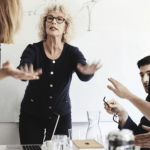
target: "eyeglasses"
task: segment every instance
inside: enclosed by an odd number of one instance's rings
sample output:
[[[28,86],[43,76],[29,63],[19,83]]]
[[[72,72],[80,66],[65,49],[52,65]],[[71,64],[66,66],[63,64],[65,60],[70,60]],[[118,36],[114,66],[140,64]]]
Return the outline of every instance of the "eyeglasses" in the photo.
[[[119,124],[120,124],[119,118],[118,118],[117,114],[114,114],[113,117],[113,121]],[[105,96],[103,100],[105,104],[109,107],[109,105],[105,100],[106,97]]]
[[[65,21],[67,23],[65,19],[63,17],[57,16],[59,17],[54,17],[50,15],[46,16],[45,17],[45,21],[49,22],[50,23],[55,19],[57,20],[55,21],[59,24],[63,23]]]
[[[119,118],[117,114],[114,114],[113,117],[113,121],[119,124],[120,124]]]

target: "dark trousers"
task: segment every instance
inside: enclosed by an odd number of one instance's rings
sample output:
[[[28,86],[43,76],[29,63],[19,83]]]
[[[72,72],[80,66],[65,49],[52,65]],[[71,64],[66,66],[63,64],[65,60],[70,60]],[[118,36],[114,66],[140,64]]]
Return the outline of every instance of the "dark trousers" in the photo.
[[[25,144],[43,144],[43,140],[45,135],[45,141],[47,140],[51,140],[51,139],[53,132],[55,124],[56,124],[57,116],[53,114],[51,118],[51,119],[48,120],[36,118],[24,112],[21,112],[19,122],[19,127],[20,141],[22,145]],[[59,134],[68,135],[68,129],[70,129],[72,128],[71,119],[71,112],[70,114],[60,117],[55,133],[55,135]],[[46,134],[44,134],[45,128],[46,130]]]

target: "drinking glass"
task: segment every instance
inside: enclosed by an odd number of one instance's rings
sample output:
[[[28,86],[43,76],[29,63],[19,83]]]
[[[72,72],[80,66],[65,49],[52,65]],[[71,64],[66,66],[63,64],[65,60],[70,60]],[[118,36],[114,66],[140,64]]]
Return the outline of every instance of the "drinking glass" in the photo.
[[[47,141],[47,150],[67,150],[68,146],[68,142],[67,135],[54,135],[51,140],[52,141]]]

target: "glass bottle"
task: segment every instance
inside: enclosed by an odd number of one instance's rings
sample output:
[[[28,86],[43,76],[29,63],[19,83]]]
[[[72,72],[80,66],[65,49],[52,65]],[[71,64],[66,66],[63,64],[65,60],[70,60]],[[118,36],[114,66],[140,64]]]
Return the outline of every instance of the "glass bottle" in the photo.
[[[86,139],[88,140],[88,139],[92,140],[91,139],[98,141],[100,144],[104,144],[102,142],[102,138],[100,129],[99,125],[100,117],[100,111],[87,111],[88,123],[88,127],[86,135]]]

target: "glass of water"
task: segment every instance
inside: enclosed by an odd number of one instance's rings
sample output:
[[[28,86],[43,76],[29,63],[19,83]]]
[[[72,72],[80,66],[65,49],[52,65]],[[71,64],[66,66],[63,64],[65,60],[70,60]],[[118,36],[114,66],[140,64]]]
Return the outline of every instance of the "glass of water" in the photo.
[[[50,150],[66,150],[68,147],[68,142],[67,135],[54,135],[52,138],[50,146],[49,145]]]

